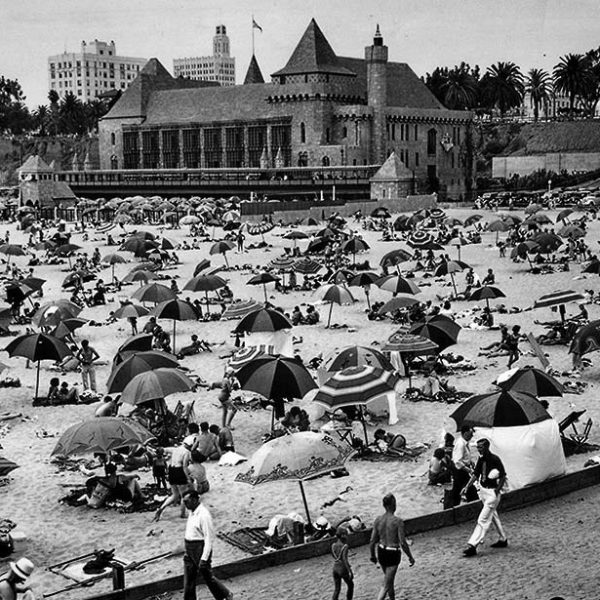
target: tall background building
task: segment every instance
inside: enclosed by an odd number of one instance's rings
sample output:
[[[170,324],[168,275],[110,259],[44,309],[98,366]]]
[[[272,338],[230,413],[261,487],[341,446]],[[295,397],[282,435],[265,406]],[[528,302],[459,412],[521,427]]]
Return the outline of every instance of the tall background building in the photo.
[[[235,85],[236,81],[235,74],[235,58],[230,56],[230,44],[225,25],[218,25],[216,28],[216,33],[213,39],[213,56],[195,57],[174,59],[173,64],[173,69],[175,77],[181,77],[198,80],[218,82],[221,86],[230,86]]]
[[[93,99],[106,92],[113,90],[119,90],[124,91],[137,76],[148,60],[144,58],[117,56],[114,40],[109,43],[97,40],[88,43],[82,42],[80,52],[71,53],[67,52],[48,57],[48,66],[49,90],[55,90],[61,97],[71,92],[82,101]]]

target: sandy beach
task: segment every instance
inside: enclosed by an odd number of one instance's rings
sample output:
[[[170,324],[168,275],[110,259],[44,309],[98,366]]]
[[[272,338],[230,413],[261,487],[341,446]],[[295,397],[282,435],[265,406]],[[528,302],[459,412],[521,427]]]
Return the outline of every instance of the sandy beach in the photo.
[[[97,404],[59,407],[33,407],[31,402],[35,381],[35,369],[26,369],[23,358],[9,358],[3,351],[0,360],[10,366],[4,374],[21,379],[22,387],[0,389],[0,412],[20,413],[20,417],[0,423],[1,454],[21,465],[0,488],[0,517],[14,520],[27,539],[18,543],[18,555],[26,555],[39,566],[31,580],[37,593],[48,593],[68,585],[69,581],[44,568],[99,548],[116,548],[116,555],[132,562],[180,547],[185,523],[174,508],[168,509],[159,523],[152,523],[152,513],[121,514],[114,510],[96,510],[57,503],[73,486],[82,485],[88,476],[85,472],[59,471],[49,457],[61,433],[72,424],[93,417]],[[379,510],[381,496],[389,491],[397,495],[400,515],[408,517],[441,509],[442,488],[427,485],[427,463],[432,452],[427,450],[415,460],[377,463],[355,460],[348,462],[349,476],[338,479],[323,477],[305,484],[308,502],[314,518],[323,514],[331,523],[356,513],[369,525]],[[242,526],[266,526],[270,518],[279,512],[302,511],[302,503],[297,484],[281,482],[253,488],[233,481],[245,466],[220,467],[211,462],[206,467],[212,490],[204,497],[219,531],[232,531]],[[581,265],[572,262],[570,271],[532,276],[526,263],[513,263],[508,256],[500,259],[494,233],[483,233],[483,243],[462,247],[462,257],[481,278],[490,266],[496,272],[496,285],[505,292],[505,306],[524,308],[546,293],[566,289],[581,291],[597,287],[597,275],[581,276]],[[357,331],[324,328],[328,307],[320,307],[321,324],[295,327],[292,334],[303,341],[297,345],[304,360],[352,344],[380,347],[398,327],[389,321],[368,321],[364,292],[359,288],[350,288],[358,301],[350,306],[334,306],[332,323],[345,324]],[[457,344],[448,350],[476,364],[476,369],[451,374],[448,382],[462,392],[480,393],[488,389],[495,378],[507,369],[507,357],[489,358],[478,356],[479,348],[499,339],[498,331],[469,330],[471,315],[461,313],[486,302],[456,302],[457,321],[464,326]],[[185,358],[181,364],[209,382],[221,380],[226,356],[233,348],[232,330],[238,321],[184,322],[177,323],[177,346],[187,343],[192,332],[215,345],[214,351]],[[397,396],[398,424],[389,427],[385,421],[378,425],[405,436],[409,446],[424,444],[433,449],[440,443],[449,415],[457,406],[436,402],[412,402]],[[99,327],[87,325],[77,331],[76,340],[88,339],[105,363],[97,369],[99,391],[103,394],[115,351],[129,335],[129,323],[123,321]],[[596,399],[600,370],[597,353],[589,356],[593,364],[579,379],[588,384],[583,393],[550,400],[550,413],[560,420],[573,410],[587,410],[585,417],[600,423],[600,407]],[[257,449],[270,426],[271,412],[259,410],[238,413],[234,421],[236,450],[247,457]],[[270,248],[227,254],[230,266],[252,265],[255,271],[283,253],[283,247],[293,244],[281,238],[286,229],[277,227],[264,236]],[[225,264],[222,256],[209,256],[210,241],[199,250],[177,250],[182,265],[164,272],[175,278],[180,288],[189,280],[198,261],[209,257],[213,266]],[[198,420],[221,423],[216,390],[201,390],[197,393],[167,398],[171,408],[181,399],[194,399]],[[495,316],[496,324],[521,325],[524,332],[539,335],[544,329],[533,320],[550,321],[557,317],[549,308]],[[182,572],[180,555],[127,574],[128,585]],[[36,266],[34,276],[45,279],[44,302],[68,295],[59,288],[69,265]],[[357,258],[379,271],[379,258],[399,244],[381,241],[381,232],[364,231],[350,221],[371,247]],[[250,269],[222,271],[236,298],[263,300],[262,287],[245,285],[252,273]],[[319,302],[311,292],[275,293],[269,285],[270,301],[290,312],[295,307]],[[419,298],[440,303],[436,296],[452,293],[449,278],[417,278],[415,282],[423,288]],[[138,287],[136,283],[111,296],[109,305],[83,309],[80,317],[101,321]],[[566,346],[543,346],[553,368],[564,372],[572,367]],[[245,553],[219,539],[214,552],[216,564],[246,557]],[[103,256],[118,249],[105,246],[105,236],[91,234],[89,241],[83,243],[81,233],[71,237],[89,253],[97,246]],[[600,221],[591,221],[585,240],[594,252],[600,239]],[[455,209],[446,211],[448,215],[462,219],[478,211],[487,222],[494,218],[493,212]],[[42,362],[40,389],[46,391],[50,377],[61,375]],[[525,353],[516,365],[540,365],[526,343],[520,344]],[[0,234],[9,229],[12,243],[26,244],[26,234],[0,224]],[[163,232],[172,241],[179,244],[188,234],[188,227]],[[581,468],[590,455],[571,456],[567,461],[569,470]],[[388,300],[392,295],[373,286],[370,301]],[[62,593],[59,598],[81,598],[92,594],[91,589]],[[70,373],[60,379],[82,387],[80,374]],[[588,305],[590,321],[600,318],[600,306]],[[115,266],[120,278],[134,266],[134,262]],[[138,471],[142,483],[151,482],[151,472],[147,469]],[[94,586],[93,594],[110,587],[107,580]],[[597,426],[592,429],[590,441],[600,442]],[[457,274],[457,287],[464,290],[464,274]],[[14,261],[25,268],[28,258],[18,256]],[[449,246],[445,251],[456,259],[457,249]],[[110,281],[110,266],[99,275]],[[246,244],[260,241],[260,237],[247,236]],[[577,306],[571,303],[566,312],[577,313]],[[181,298],[204,297],[183,292]],[[311,403],[306,399],[296,403],[305,408]],[[24,332],[24,326],[12,326],[13,331]],[[171,332],[172,323],[168,320],[163,327]],[[554,221],[557,211],[547,213]],[[146,230],[157,232],[157,228],[143,226]],[[119,252],[129,260],[132,253]],[[5,346],[12,338],[7,337],[0,345]],[[133,408],[125,405],[122,415]],[[297,243],[304,250],[307,241]],[[338,497],[330,507],[323,506]]]

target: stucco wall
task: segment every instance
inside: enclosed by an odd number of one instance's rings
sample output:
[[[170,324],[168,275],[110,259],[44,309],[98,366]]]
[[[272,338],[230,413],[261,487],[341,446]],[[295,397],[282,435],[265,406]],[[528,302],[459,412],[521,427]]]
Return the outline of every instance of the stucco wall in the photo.
[[[510,157],[493,157],[492,162],[492,177],[497,178],[509,178],[516,174],[520,176],[528,175],[537,170],[553,171],[557,173],[563,171],[572,172],[585,172],[600,169],[600,153],[550,153],[542,155]]]

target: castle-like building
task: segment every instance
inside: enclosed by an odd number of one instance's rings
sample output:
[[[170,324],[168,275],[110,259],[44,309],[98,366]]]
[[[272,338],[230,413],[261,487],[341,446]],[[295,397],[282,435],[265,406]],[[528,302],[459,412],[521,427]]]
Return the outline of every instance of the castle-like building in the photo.
[[[313,18],[284,67],[271,75],[271,83],[265,83],[255,55],[251,60],[243,85],[223,87],[206,82],[173,78],[157,59],[151,59],[134,82],[100,123],[100,159],[102,169],[136,169],[269,168],[353,165],[382,165],[393,151],[413,177],[415,192],[445,191],[451,197],[457,198],[471,188],[473,175],[470,135],[472,113],[445,109],[406,63],[389,62],[387,48],[378,27],[372,44],[366,47],[363,59],[337,56]]]

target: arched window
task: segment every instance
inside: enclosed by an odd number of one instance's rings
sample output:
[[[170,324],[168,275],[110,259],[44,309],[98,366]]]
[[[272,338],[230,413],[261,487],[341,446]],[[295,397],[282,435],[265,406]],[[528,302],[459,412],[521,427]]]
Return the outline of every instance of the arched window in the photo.
[[[114,132],[112,133],[111,134],[111,145],[113,145],[114,146],[116,142],[116,137]]]
[[[428,155],[432,156],[436,156],[437,146],[437,131],[433,128],[428,130],[427,139],[427,151]]]
[[[302,123],[300,125],[300,141],[301,143],[305,143],[306,141],[306,134],[305,125],[306,124]]]
[[[343,128],[342,136],[343,138],[347,138],[347,128],[345,125]]]
[[[326,128],[326,143],[329,144],[330,142],[330,128]]]
[[[322,166],[326,167],[330,166],[330,159],[326,154],[322,159]]]

